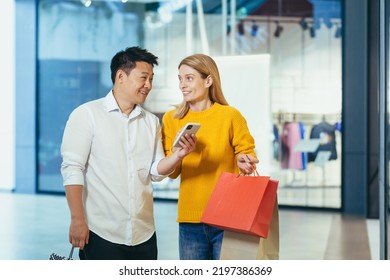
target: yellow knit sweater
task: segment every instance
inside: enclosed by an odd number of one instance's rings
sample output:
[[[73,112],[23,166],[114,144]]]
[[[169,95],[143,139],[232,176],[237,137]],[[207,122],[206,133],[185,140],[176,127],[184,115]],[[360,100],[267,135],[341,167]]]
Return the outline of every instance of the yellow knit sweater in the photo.
[[[176,169],[174,173],[169,176],[175,178],[181,175],[180,189],[178,203],[178,222],[199,223],[204,210],[215,185],[220,175],[224,171],[234,173],[239,173],[235,157],[239,154],[250,154],[255,155],[254,149],[255,145],[254,140],[248,129],[246,121],[239,111],[230,106],[226,106],[215,103],[207,110],[199,112],[194,112],[190,110],[183,119],[172,118],[175,110],[167,112],[163,117],[162,133],[163,137],[163,144],[166,155],[171,154],[171,148],[175,137],[178,131],[188,122],[197,122],[202,125],[197,133],[197,142],[196,149],[183,160],[181,166]]]

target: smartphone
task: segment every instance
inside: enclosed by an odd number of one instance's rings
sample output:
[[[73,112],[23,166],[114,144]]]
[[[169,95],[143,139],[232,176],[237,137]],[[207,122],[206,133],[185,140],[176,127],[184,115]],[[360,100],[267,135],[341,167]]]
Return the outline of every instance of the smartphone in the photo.
[[[179,143],[180,140],[182,136],[183,136],[186,134],[190,134],[188,135],[195,134],[199,130],[200,126],[200,124],[198,123],[187,123],[179,132],[175,138],[174,142],[173,147],[181,147]]]

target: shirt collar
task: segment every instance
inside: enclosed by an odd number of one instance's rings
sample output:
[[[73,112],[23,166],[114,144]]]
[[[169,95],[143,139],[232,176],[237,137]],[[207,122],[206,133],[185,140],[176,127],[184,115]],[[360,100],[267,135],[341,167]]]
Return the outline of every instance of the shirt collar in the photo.
[[[109,112],[114,111],[119,111],[120,113],[120,109],[113,95],[112,89],[105,97],[104,100],[105,107],[108,113]]]
[[[105,96],[104,101],[107,112],[118,111],[116,112],[121,112],[120,108],[119,107],[113,94],[112,90]],[[139,105],[135,105],[135,107],[130,114],[129,118],[134,118],[140,115],[144,115],[144,109]]]
[[[141,116],[141,118],[144,114],[144,109],[139,105],[135,105],[134,109],[132,111],[129,116],[129,119],[135,118],[139,116]]]

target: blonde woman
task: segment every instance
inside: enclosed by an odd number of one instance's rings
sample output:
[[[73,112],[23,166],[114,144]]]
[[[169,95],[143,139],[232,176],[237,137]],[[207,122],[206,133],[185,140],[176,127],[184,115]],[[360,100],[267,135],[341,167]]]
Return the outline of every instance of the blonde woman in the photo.
[[[252,173],[258,160],[254,152],[255,146],[254,139],[250,133],[245,119],[237,109],[228,105],[221,88],[221,82],[218,68],[214,60],[209,56],[202,54],[194,54],[183,59],[178,66],[179,86],[183,96],[183,102],[163,116],[163,144],[165,153],[169,156],[173,152],[172,145],[177,132],[187,123],[191,122],[200,123],[200,128],[196,135],[197,143],[194,151],[186,157],[169,177],[176,178],[180,175],[181,180],[178,203],[178,213],[177,220],[179,224],[179,255],[181,260],[189,260],[220,259],[223,231],[200,222],[205,207],[221,172],[242,173]]]

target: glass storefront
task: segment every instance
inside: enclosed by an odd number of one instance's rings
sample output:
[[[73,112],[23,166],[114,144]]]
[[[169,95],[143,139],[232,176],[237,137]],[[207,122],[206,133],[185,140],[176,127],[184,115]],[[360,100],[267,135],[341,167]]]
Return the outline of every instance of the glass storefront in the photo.
[[[38,57],[39,63],[38,72],[38,191],[57,192],[64,192],[60,170],[61,159],[60,148],[63,132],[68,116],[73,109],[83,103],[106,95],[112,86],[109,66],[111,57],[120,49],[130,45],[138,45],[140,41],[138,34],[138,11],[145,5],[127,4],[121,4],[128,12],[117,12],[116,5],[113,1],[94,1],[91,6],[87,7],[80,1],[59,1],[43,0],[39,2],[38,13]]]
[[[260,171],[280,181],[278,194],[280,205],[341,209],[341,156],[342,114],[341,1],[304,1],[304,5],[293,5],[291,1],[235,1],[236,6],[232,7],[232,1],[187,1],[169,1],[136,3],[131,1],[92,1],[89,7],[86,1],[56,1],[40,0],[38,10],[39,65],[38,80],[38,164],[38,189],[45,192],[63,192],[62,181],[59,169],[61,161],[59,149],[64,126],[70,111],[82,103],[105,95],[111,87],[109,64],[111,57],[119,50],[132,45],[141,45],[159,56],[159,65],[155,69],[154,88],[144,107],[160,116],[181,100],[177,77],[177,65],[182,58],[191,53],[204,52],[214,57],[223,65],[223,57],[242,57],[242,61],[251,56],[265,57],[264,72],[260,73],[258,79],[245,74],[245,64],[233,75],[224,76],[221,72],[222,83],[230,105],[237,107],[254,122],[247,122],[254,133],[261,132],[255,138],[257,143],[264,143],[257,148],[261,163],[259,167]],[[155,197],[177,199],[178,181],[167,179],[155,186]],[[247,99],[245,93],[247,86],[253,94],[263,94],[265,102],[254,103]],[[230,80],[242,87],[231,95],[228,86]],[[266,117],[249,113],[270,110]],[[260,80],[262,89],[257,86]]]
[[[380,25],[384,24],[386,26],[381,26],[381,29],[385,35],[385,37],[381,43],[381,47],[385,49],[385,58],[381,58],[385,61],[383,69],[384,72],[382,76],[385,77],[385,91],[380,94],[382,98],[380,103],[386,106],[381,106],[380,114],[384,121],[382,122],[381,143],[381,151],[384,151],[385,156],[381,164],[383,164],[381,172],[382,177],[381,180],[385,186],[380,185],[379,187],[383,188],[381,200],[383,207],[381,207],[380,226],[381,251],[380,254],[382,259],[389,259],[390,249],[390,174],[390,139],[389,135],[390,131],[389,129],[390,125],[390,108],[389,104],[390,98],[390,65],[389,61],[390,53],[390,0],[381,1],[385,6],[385,12],[380,16],[384,18]]]

